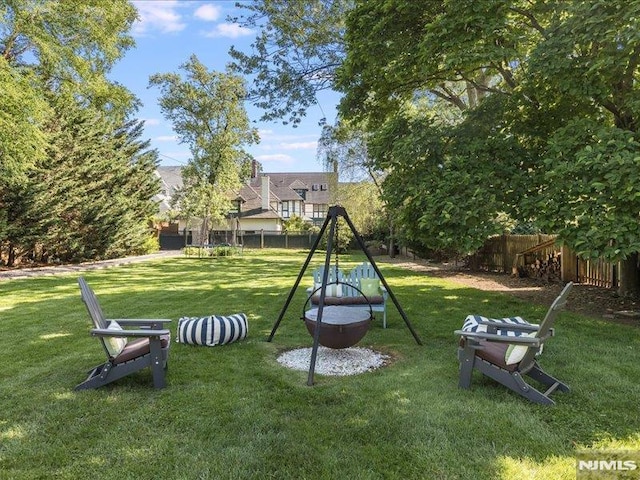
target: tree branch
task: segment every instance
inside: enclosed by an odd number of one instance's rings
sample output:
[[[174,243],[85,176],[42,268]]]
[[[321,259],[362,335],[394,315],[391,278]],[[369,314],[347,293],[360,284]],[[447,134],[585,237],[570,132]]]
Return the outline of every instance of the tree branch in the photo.
[[[511,71],[505,68],[501,65],[493,65],[503,78],[507,84],[512,90],[516,88],[517,87],[517,83]]]
[[[428,91],[440,98],[452,104],[457,107],[462,111],[468,110],[468,107],[462,99],[456,94],[448,88],[443,84],[439,85],[439,87],[443,92],[433,89],[429,89]]]
[[[513,6],[508,8],[515,13],[520,15],[524,17],[529,20],[530,26],[541,34],[543,38],[548,39],[548,36],[546,31],[538,21],[534,15],[526,10]]]
[[[4,45],[4,50],[1,55],[9,62],[14,56],[12,53],[12,49],[15,44],[18,34],[15,30],[9,36],[6,41]]]

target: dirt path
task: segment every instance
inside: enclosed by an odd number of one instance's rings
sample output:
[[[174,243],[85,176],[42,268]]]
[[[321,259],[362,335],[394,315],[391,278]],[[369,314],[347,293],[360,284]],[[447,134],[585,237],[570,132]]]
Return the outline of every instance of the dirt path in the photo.
[[[80,272],[89,270],[102,269],[126,264],[143,262],[155,259],[182,255],[181,251],[162,251],[153,254],[127,257],[124,258],[75,264],[45,266],[24,268],[0,269],[0,281],[6,280],[26,278],[48,275],[53,275],[63,273]]]
[[[412,259],[405,257],[378,257],[375,261],[392,263],[400,267],[423,273],[428,276],[440,278],[482,290],[504,292],[537,304],[550,305],[560,292],[563,286],[561,283],[546,283],[538,279],[514,277],[510,275],[484,272],[471,272],[453,264],[437,264],[418,259]],[[593,286],[576,284],[570,295],[570,300],[567,305],[568,310],[594,317],[640,326],[640,301],[632,299],[619,298],[613,290]]]

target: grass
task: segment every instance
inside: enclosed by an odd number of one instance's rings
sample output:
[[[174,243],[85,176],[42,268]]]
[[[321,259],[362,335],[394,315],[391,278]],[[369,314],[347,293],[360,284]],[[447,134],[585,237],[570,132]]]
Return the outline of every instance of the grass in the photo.
[[[271,343],[265,341],[303,264],[307,252],[277,250],[245,251],[243,256],[211,258],[175,258],[85,273],[109,317],[159,317],[164,318],[245,312],[251,324],[246,341],[212,348],[172,344],[167,389],[153,391],[149,372],[140,372],[99,390],[74,392],[73,387],[84,379],[84,371],[103,360],[98,341],[88,335],[89,321],[73,274],[0,282],[0,478],[119,479],[269,479],[575,479],[576,452],[582,449],[640,450],[640,418],[636,412],[640,389],[640,330],[564,312],[556,323],[557,336],[547,345],[541,362],[553,374],[571,384],[571,393],[555,393],[556,407],[536,406],[485,378],[475,376],[471,391],[457,388],[456,338],[452,334],[469,312],[490,315],[518,314],[533,319],[542,317],[547,306],[528,304],[505,294],[479,291],[381,263],[380,268],[425,345],[418,346],[391,303],[386,331],[379,320],[359,345],[394,354],[394,364],[374,372],[350,377],[316,376],[316,386],[306,387],[307,373],[285,369],[275,361],[279,351],[313,344],[300,318],[310,269]],[[360,255],[344,256],[340,263],[347,268],[363,260]],[[313,264],[323,262],[318,253]]]

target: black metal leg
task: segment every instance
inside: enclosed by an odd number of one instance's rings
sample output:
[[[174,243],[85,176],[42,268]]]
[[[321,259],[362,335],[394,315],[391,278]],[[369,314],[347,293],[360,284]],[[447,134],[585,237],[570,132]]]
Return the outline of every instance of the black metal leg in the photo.
[[[325,221],[319,232],[315,242],[311,249],[294,285],[291,290],[277,320],[274,325],[270,334],[267,340],[269,343],[274,338],[275,333],[285,314],[306,270],[311,260],[330,221],[330,217],[328,216]]]
[[[322,317],[326,292],[326,286],[328,282],[329,271],[331,258],[331,254],[333,246],[333,238],[335,231],[337,221],[337,217],[335,215],[331,215],[331,222],[329,235],[327,241],[327,247],[325,261],[325,267],[323,272],[322,287],[319,300],[315,331],[314,332],[314,339],[308,375],[307,385],[311,387],[314,383],[315,366],[317,357],[317,352],[319,345],[319,339],[321,328]]]

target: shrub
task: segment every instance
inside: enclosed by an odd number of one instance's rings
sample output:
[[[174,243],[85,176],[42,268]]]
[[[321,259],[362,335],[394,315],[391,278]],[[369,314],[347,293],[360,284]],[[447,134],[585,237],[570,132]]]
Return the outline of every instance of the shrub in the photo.
[[[141,246],[141,254],[148,254],[158,252],[160,249],[160,245],[159,240],[155,234],[149,236]]]

